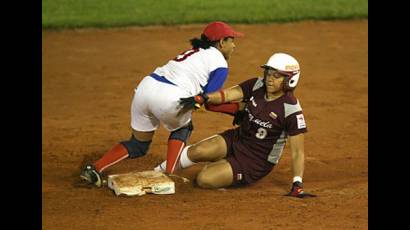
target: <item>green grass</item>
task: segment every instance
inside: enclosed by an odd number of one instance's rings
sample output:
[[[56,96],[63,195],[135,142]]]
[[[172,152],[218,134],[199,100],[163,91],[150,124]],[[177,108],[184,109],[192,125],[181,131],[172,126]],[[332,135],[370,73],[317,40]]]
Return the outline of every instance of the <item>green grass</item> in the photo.
[[[75,28],[84,27],[111,27],[136,25],[140,26],[153,25],[163,25],[205,23],[216,20],[220,20],[232,23],[260,23],[283,22],[318,19],[326,20],[337,19],[368,18],[368,0],[206,0],[92,0],[42,0],[42,24],[45,29]]]

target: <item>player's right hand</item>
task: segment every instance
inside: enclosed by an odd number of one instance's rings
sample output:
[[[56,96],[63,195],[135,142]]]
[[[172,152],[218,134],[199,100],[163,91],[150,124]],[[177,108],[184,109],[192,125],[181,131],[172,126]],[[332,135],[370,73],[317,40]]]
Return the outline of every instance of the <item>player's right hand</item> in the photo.
[[[289,196],[300,198],[316,197],[316,195],[304,192],[303,187],[303,183],[297,181],[292,184],[292,186],[291,191],[286,195]]]
[[[180,98],[179,103],[182,107],[182,110],[187,111],[185,110],[190,110],[195,108],[199,108],[196,106],[204,104],[209,98],[208,97],[206,94],[198,94],[198,95],[191,97],[184,98]]]

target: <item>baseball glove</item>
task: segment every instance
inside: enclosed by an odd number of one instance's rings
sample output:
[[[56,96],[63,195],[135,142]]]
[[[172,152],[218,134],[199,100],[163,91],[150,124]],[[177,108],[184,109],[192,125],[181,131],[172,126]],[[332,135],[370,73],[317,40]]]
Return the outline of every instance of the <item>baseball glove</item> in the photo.
[[[188,110],[194,109],[199,107],[203,104],[209,99],[207,95],[202,93],[195,96],[184,98],[180,98],[179,103],[182,107],[181,110],[187,111]]]

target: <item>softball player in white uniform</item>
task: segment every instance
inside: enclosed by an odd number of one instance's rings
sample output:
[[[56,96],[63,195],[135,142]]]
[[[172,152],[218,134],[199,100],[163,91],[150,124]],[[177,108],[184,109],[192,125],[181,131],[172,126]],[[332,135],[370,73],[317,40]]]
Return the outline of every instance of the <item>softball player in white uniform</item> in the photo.
[[[144,78],[135,90],[132,106],[131,126],[134,130],[146,132],[156,130],[161,122],[170,131],[176,130],[190,123],[192,110],[178,116],[180,108],[178,102],[180,98],[188,97],[203,93],[212,92],[221,88],[228,74],[228,67],[227,62],[221,52],[213,47],[206,49],[192,49],[185,52],[169,62],[165,65],[156,69],[151,75]]]
[[[200,38],[191,39],[192,49],[186,51],[171,60],[163,66],[157,68],[149,75],[144,78],[136,88],[131,107],[131,119],[132,135],[130,139],[117,144],[101,158],[93,164],[86,165],[81,173],[81,178],[90,183],[100,186],[102,181],[100,173],[108,167],[126,158],[135,158],[145,155],[148,150],[155,131],[161,122],[170,133],[168,143],[166,172],[172,173],[179,158],[180,153],[184,147],[193,129],[191,118],[192,110],[180,111],[179,99],[212,92],[221,89],[228,75],[228,61],[235,47],[234,38],[244,35],[233,30],[229,25],[219,21],[208,24]]]

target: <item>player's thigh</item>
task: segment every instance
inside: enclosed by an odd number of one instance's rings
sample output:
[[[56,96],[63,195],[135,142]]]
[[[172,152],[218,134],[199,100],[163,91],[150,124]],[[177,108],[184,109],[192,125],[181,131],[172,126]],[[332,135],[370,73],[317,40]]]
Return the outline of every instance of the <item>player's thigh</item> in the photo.
[[[191,160],[195,162],[216,161],[222,159],[226,156],[227,152],[227,146],[225,140],[222,136],[218,135],[215,135],[200,141],[192,145],[191,145],[188,151],[188,155]]]
[[[152,114],[151,109],[151,103],[150,101],[152,97],[155,97],[155,94],[152,94],[152,90],[156,88],[157,83],[156,80],[148,76],[143,79],[140,83],[135,91],[132,101],[131,106],[131,125],[132,129],[138,132],[150,132],[154,131],[158,128],[160,123],[159,119]]]
[[[189,124],[192,118],[192,109],[184,113],[179,113],[181,109],[179,102],[180,98],[189,97],[190,95],[185,91],[174,85],[169,84],[160,82],[157,89],[160,92],[157,92],[154,98],[150,98],[150,109],[152,113],[156,118],[160,120],[163,125],[167,130],[172,132],[181,128]]]
[[[223,159],[216,162],[206,165],[200,172],[197,176],[196,181],[198,185],[199,186],[203,188],[221,188],[230,186],[233,182],[233,172],[232,168],[230,164],[227,160]]]

